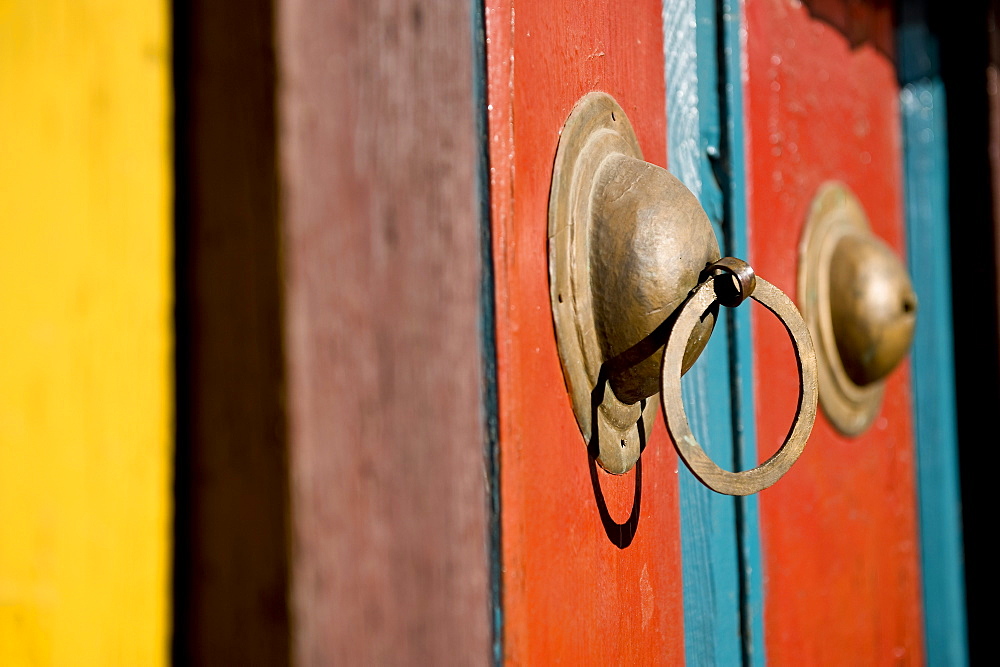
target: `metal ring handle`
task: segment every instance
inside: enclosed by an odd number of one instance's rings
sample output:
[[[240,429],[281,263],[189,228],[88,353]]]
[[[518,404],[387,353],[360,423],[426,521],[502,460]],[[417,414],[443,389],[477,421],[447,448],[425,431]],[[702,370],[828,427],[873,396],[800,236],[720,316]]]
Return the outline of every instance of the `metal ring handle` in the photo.
[[[741,496],[756,493],[774,484],[788,471],[802,453],[815,421],[817,405],[817,360],[812,340],[805,322],[792,302],[783,292],[758,276],[750,296],[778,317],[791,338],[796,357],[800,381],[799,398],[794,423],[780,449],[761,466],[742,472],[733,472],[722,469],[707,455],[692,433],[683,407],[680,382],[682,361],[687,342],[695,326],[718,298],[715,288],[715,281],[710,279],[702,282],[684,304],[669,336],[661,369],[661,401],[668,430],[682,459],[695,476],[707,486],[718,493]]]

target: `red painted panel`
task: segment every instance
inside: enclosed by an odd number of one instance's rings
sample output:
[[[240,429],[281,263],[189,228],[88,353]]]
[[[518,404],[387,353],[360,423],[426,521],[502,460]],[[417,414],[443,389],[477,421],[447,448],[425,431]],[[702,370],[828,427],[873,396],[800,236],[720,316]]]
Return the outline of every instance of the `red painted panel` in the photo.
[[[872,664],[922,662],[921,621],[913,441],[910,412],[909,371],[905,366],[891,376],[882,411],[871,430],[857,438],[842,437],[821,416],[802,458],[781,482],[761,495],[761,522],[765,562],[766,648],[772,664],[819,664],[853,662]],[[831,178],[846,182],[862,202],[875,232],[903,255],[901,139],[896,75],[884,45],[891,45],[891,16],[883,3],[869,3],[880,8],[852,16],[852,35],[865,34],[872,38],[852,47],[851,39],[798,2],[763,0],[746,4],[748,76],[746,87],[750,193],[749,206],[752,262],[759,273],[793,295],[796,286],[797,248],[811,200],[821,183]],[[796,399],[795,369],[786,335],[771,317],[755,312],[757,424],[761,459],[769,455],[788,430]],[[856,5],[822,1],[824,17],[835,16],[833,5]]]
[[[568,0],[536,1],[487,0],[492,220],[496,291],[496,321],[499,397],[505,658],[513,663],[547,664],[560,658],[570,665],[585,662],[641,663],[683,660],[683,640],[676,456],[660,421],[637,470],[618,478],[594,468],[575,422],[559,364],[549,302],[546,233],[550,176],[561,126],[577,100],[591,90],[611,93],[629,114],[648,161],[666,165],[662,36],[659,0],[626,2]],[[601,495],[608,506],[602,522]]]

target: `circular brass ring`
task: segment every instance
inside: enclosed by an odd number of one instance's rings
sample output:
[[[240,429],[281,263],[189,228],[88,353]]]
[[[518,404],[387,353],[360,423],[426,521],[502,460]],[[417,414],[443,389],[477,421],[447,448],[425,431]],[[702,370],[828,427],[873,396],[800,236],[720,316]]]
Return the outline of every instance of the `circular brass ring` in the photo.
[[[705,452],[692,433],[682,402],[680,378],[682,361],[687,341],[698,321],[717,299],[714,281],[708,280],[700,284],[683,306],[670,334],[663,360],[661,375],[661,401],[668,430],[682,459],[695,476],[715,492],[730,495],[750,495],[771,486],[786,473],[802,453],[815,421],[818,396],[817,383],[817,360],[811,337],[804,321],[792,302],[785,294],[768,282],[757,276],[755,287],[750,296],[778,317],[791,338],[797,361],[800,383],[799,399],[793,425],[779,450],[760,466],[743,472],[733,472],[722,469]]]

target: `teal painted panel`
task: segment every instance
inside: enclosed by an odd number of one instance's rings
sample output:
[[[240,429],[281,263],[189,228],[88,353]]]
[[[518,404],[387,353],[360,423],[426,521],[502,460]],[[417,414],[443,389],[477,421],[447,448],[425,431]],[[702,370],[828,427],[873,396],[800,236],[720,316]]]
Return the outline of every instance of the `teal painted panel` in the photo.
[[[473,75],[473,92],[477,110],[476,127],[478,138],[478,171],[477,175],[482,276],[480,286],[480,327],[483,382],[481,407],[484,427],[484,464],[488,495],[487,544],[489,563],[489,601],[490,607],[492,663],[498,665],[503,663],[503,615],[502,598],[503,590],[499,443],[499,409],[496,359],[495,288],[493,267],[490,188],[487,83],[485,4],[483,0],[471,0],[470,15],[471,22]]]
[[[744,187],[744,168],[738,8],[712,0],[681,0],[666,4],[663,17],[668,119],[668,168],[698,196],[716,230],[724,254],[746,257],[747,250]],[[684,585],[686,660],[691,665],[760,663],[763,659],[762,594],[761,567],[756,498],[738,499],[712,493],[682,466],[679,477]],[[729,470],[745,467],[743,451],[755,452],[753,416],[749,306],[734,310],[724,309],[708,347],[682,382],[685,407],[694,432],[708,454]]]
[[[741,39],[742,7],[740,0],[721,0],[719,13],[721,53],[724,75],[723,95],[726,129],[722,151],[728,162],[727,239],[727,252],[753,265],[747,232],[747,207],[745,137],[743,127],[744,114],[742,77],[744,69]],[[763,561],[761,547],[758,497],[754,495],[737,499],[737,516],[739,535],[741,602],[741,632],[745,666],[760,666],[766,663],[764,644],[764,622]],[[732,392],[735,414],[733,440],[737,466],[743,471],[757,466],[754,388],[754,353],[750,314],[751,302],[747,301],[743,306],[734,310],[730,325]]]
[[[679,477],[686,661],[689,665],[740,664],[738,554],[735,501],[707,490],[679,461]],[[668,169],[691,189],[706,210],[722,244],[722,195],[707,158],[706,145],[718,150],[719,133],[713,13],[703,12],[704,1],[681,0],[665,4],[663,20],[668,123]],[[734,463],[728,378],[730,374],[727,328],[721,321],[701,357],[682,380],[685,408],[694,433],[708,454],[725,466]]]
[[[946,96],[940,77],[938,40],[928,29],[926,0],[916,0],[902,4],[897,40],[904,153],[908,263],[919,302],[916,331],[910,357],[917,461],[917,483],[920,525],[926,661],[931,665],[968,665],[968,655],[955,395],[951,286]]]
[[[946,122],[944,89],[938,77],[924,77],[904,85],[900,96],[904,139],[908,261],[919,303],[916,331],[911,356],[921,538],[926,659],[929,665],[963,665],[968,664],[960,499],[954,395],[953,342],[950,281]],[[900,35],[901,51],[913,58],[926,58],[928,51],[911,41],[923,37],[922,31],[908,31]]]

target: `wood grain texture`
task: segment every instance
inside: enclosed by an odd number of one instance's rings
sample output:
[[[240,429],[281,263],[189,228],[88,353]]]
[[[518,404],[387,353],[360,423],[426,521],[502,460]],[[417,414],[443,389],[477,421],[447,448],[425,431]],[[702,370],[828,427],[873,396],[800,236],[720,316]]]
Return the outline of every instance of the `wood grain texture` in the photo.
[[[961,498],[956,403],[954,337],[952,318],[949,199],[949,171],[967,169],[962,156],[948,154],[948,98],[942,78],[940,48],[939,23],[932,21],[929,1],[905,3],[900,9],[897,43],[904,152],[908,258],[911,276],[920,301],[911,357],[920,515],[923,608],[934,612],[924,614],[926,664],[964,665],[969,663]],[[963,18],[971,21],[971,12]]]
[[[744,99],[747,61],[743,0],[721,0],[717,20],[721,26],[722,48],[718,54],[725,77],[721,95],[725,110],[722,153],[728,163],[727,240],[727,251],[732,255],[754,261],[750,245],[748,216],[749,180],[748,146]],[[765,664],[767,659],[764,642],[764,574],[759,513],[759,495],[738,499],[741,591],[741,637],[743,644],[743,662],[746,667]],[[753,342],[752,309],[738,309],[731,313],[730,326],[732,365],[732,392],[737,418],[735,425],[734,442],[739,469],[749,469],[757,464],[754,379],[757,368]]]
[[[693,665],[736,664],[742,652],[740,632],[740,597],[736,511],[737,499],[713,493],[682,465],[678,481],[681,518],[685,644],[685,663]],[[718,65],[713,47],[716,37],[715,2],[684,1],[664,3],[663,21],[666,103],[669,111],[668,134],[669,170],[691,190],[708,214],[720,244],[724,243],[722,194],[705,149],[710,144],[718,151],[721,130],[717,89]],[[730,314],[723,308],[707,346],[682,380],[684,407],[698,442],[723,466],[734,470],[732,401],[719,399],[730,386],[716,381],[730,376],[728,326]]]
[[[779,484],[761,494],[760,505],[766,577],[765,618],[767,659],[776,664],[825,664],[844,660],[880,664],[902,662],[919,664],[923,658],[913,440],[909,370],[905,363],[889,378],[883,409],[870,430],[858,438],[841,437],[821,416],[800,461]],[[748,54],[747,109],[751,181],[750,236],[754,268],[790,294],[796,283],[796,257],[802,227],[817,187],[828,179],[842,180],[859,196],[876,234],[903,256],[904,246],[900,113],[894,64],[870,43],[855,47],[834,27],[810,15],[808,7],[772,0],[747,5]],[[794,365],[783,333],[761,312],[754,321],[759,370],[756,383],[759,457],[766,458],[788,430],[795,401]],[[891,43],[891,22],[876,12],[866,29],[878,34],[873,44]]]
[[[466,2],[368,2],[266,1],[247,3],[185,3],[178,11],[178,146],[181,319],[178,493],[184,500],[178,518],[176,658],[182,664],[480,664],[490,652],[479,319],[480,239],[470,8]]]
[[[746,257],[745,205],[743,167],[741,66],[743,49],[739,39],[740,12],[723,2],[720,10],[715,0],[687,0],[663,3],[663,24],[668,114],[668,151],[671,171],[693,190],[712,220],[725,255]],[[692,475],[682,472],[679,477],[684,585],[686,663],[691,664],[734,664],[742,660],[749,664],[762,657],[763,647],[760,552],[756,497],[730,498],[711,492]],[[757,461],[738,462],[742,449],[756,449],[752,406],[752,390],[749,305],[739,310],[723,308],[712,338],[696,364],[682,379],[685,407],[697,439],[713,458],[732,470],[753,468]],[[720,89],[719,78],[724,78],[728,84]]]
[[[553,1],[544,3],[489,0],[486,5],[493,248],[495,274],[504,584],[504,658],[512,664],[678,662],[684,658],[675,454],[659,422],[636,469],[618,478],[605,473],[590,458],[575,421],[559,363],[549,301],[546,234],[549,185],[560,129],[577,100],[592,89],[608,92],[621,104],[634,126],[647,161],[665,165],[664,86],[660,3],[646,0],[630,3]]]
[[[277,3],[281,186],[290,486],[293,654],[301,664],[483,664],[490,655],[481,373],[479,323],[480,247],[477,104],[473,97],[471,6],[464,0],[404,2],[381,0],[362,3],[283,0]]]

